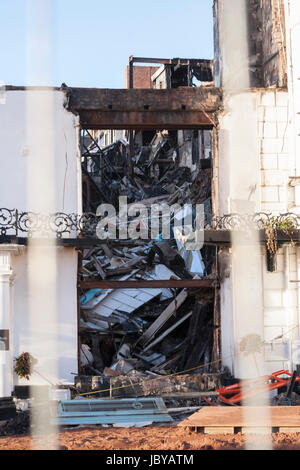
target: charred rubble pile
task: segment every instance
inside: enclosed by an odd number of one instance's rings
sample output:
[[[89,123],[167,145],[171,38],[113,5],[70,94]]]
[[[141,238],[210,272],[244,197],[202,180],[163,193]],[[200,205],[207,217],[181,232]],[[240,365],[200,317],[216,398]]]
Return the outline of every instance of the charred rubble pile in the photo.
[[[85,373],[95,375],[114,370],[118,373],[128,373],[135,370],[155,372],[162,374],[184,370],[210,361],[213,342],[213,306],[214,294],[212,289],[196,294],[186,289],[152,288],[125,289],[119,288],[114,290],[92,289],[81,295],[81,360]],[[187,269],[183,258],[165,241],[135,246],[126,245],[117,247],[107,245],[84,252],[82,275],[93,279],[145,280],[180,279],[194,276]],[[196,268],[202,269],[199,257],[196,261]]]
[[[193,131],[186,130],[181,132],[183,137],[178,138],[179,131],[137,132],[132,139],[127,139],[123,136],[111,144],[103,148],[89,131],[86,131],[82,139],[83,198],[85,212],[95,212],[100,203],[109,203],[117,206],[119,196],[126,196],[128,204],[132,203],[141,202],[146,205],[155,202],[165,202],[169,204],[180,203],[203,203],[207,213],[211,213],[211,180],[212,176],[210,144],[210,131],[203,131],[201,136]],[[201,147],[199,144],[199,140],[203,141]]]
[[[203,289],[141,288],[118,289],[97,289],[81,291],[80,305],[81,375],[109,377],[119,376],[152,378],[190,369],[197,374],[212,372],[210,366],[196,367],[214,360],[216,329],[214,315],[215,301],[214,288]],[[134,144],[130,146],[125,139],[120,139],[108,146],[101,148],[96,138],[89,134],[86,140],[83,165],[86,178],[84,197],[87,209],[91,211],[102,202],[116,205],[119,196],[127,196],[128,206],[138,201],[148,206],[154,202],[165,202],[169,205],[203,203],[208,215],[211,211],[211,170],[208,158],[195,158],[194,153],[193,131],[189,131],[191,136],[189,140],[192,168],[180,164],[177,131],[167,131],[144,136],[135,135]],[[216,279],[215,247],[204,245],[201,250],[187,249],[185,241],[176,238],[171,225],[171,238],[167,240],[160,238],[114,240],[108,238],[95,247],[83,250],[80,276],[82,280],[159,280],[203,278]],[[172,213],[171,224],[176,215]]]

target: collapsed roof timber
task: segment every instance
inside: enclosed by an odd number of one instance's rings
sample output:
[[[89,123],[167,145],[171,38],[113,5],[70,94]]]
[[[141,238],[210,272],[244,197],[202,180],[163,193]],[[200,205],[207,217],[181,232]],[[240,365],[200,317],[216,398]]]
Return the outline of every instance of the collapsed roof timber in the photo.
[[[191,368],[218,358],[219,353],[217,300],[213,281],[216,277],[215,247],[204,246],[201,251],[187,251],[183,243],[174,237],[174,213],[170,240],[164,240],[159,232],[156,240],[137,240],[117,241],[105,240],[101,246],[84,250],[80,272],[81,286],[85,286],[85,281],[116,279],[119,275],[118,289],[105,291],[101,287],[81,292],[81,371],[86,373],[111,376],[123,374],[135,378],[159,375]],[[83,91],[71,89],[67,94],[69,98],[68,106],[80,114],[83,129],[81,138],[83,182],[83,205],[85,212],[95,212],[101,203],[110,203],[116,208],[120,197],[126,196],[129,208],[138,202],[148,208],[155,203],[179,204],[194,203],[203,204],[207,214],[211,214],[212,142],[211,128],[215,125],[215,112],[221,95],[217,92],[207,93],[208,99],[200,121],[193,122],[195,102],[187,95],[180,93],[163,96],[160,89],[159,101],[153,99],[153,93],[147,93],[143,96],[146,90],[127,90],[118,97],[110,95],[109,91],[97,91],[89,104]],[[147,281],[169,281],[171,286],[174,279],[191,279],[196,276],[208,281],[206,288],[200,292],[168,288],[147,288]],[[106,130],[110,114],[115,111],[119,122],[124,122],[123,116],[126,112],[127,130],[121,130],[119,125],[114,129]],[[190,63],[177,66],[185,86],[190,84]],[[174,88],[174,65],[165,65],[167,73],[164,85]],[[133,62],[147,59],[131,59],[129,83],[133,86]],[[139,219],[138,231],[142,231],[151,220]],[[201,79],[201,66],[198,62],[192,66]],[[132,280],[131,289],[123,289],[126,280]],[[102,129],[96,124],[101,108],[103,112],[100,118]],[[134,288],[143,280],[145,288]],[[169,129],[161,128],[165,122],[170,125]],[[108,96],[113,100],[111,105],[107,104]],[[139,113],[144,113],[145,119],[140,120]],[[184,129],[180,130],[178,126],[184,122]],[[204,367],[205,373],[210,371],[210,367]],[[194,336],[196,322],[198,334]],[[207,71],[205,77],[213,78]],[[219,369],[217,361],[213,370]],[[180,95],[184,102],[178,103]],[[139,126],[133,126],[138,120]],[[206,71],[209,64],[205,62]]]
[[[111,279],[122,275],[118,290],[105,292],[100,288],[83,293],[81,300],[81,338],[85,347],[90,346],[92,357],[82,350],[85,372],[101,373],[103,369],[108,373],[107,367],[127,373],[132,370],[141,373],[149,368],[151,372],[184,370],[182,368],[199,365],[204,358],[211,360],[214,334],[218,334],[213,324],[214,287],[208,288],[200,297],[188,295],[186,290],[178,291],[165,288],[148,289],[145,282],[145,289],[136,289],[134,281],[130,290],[121,289],[124,280],[154,280],[191,279],[196,275],[211,281],[215,278],[215,248],[206,246],[200,251],[187,251],[182,242],[175,240],[174,233],[170,240],[163,241],[159,236],[156,241],[132,240],[104,241],[101,247],[84,250],[81,271],[82,280]],[[135,132],[133,138],[134,156],[130,156],[126,150],[129,146],[126,132],[84,131],[82,136],[84,184],[84,206],[86,211],[94,211],[101,202],[117,205],[119,197],[126,195],[130,207],[136,200],[148,207],[156,201],[171,203],[197,202],[205,205],[207,212],[211,214],[211,204],[210,131],[149,131]],[[202,333],[205,345],[199,339],[191,346],[194,328],[188,333],[188,324],[194,325],[201,308]],[[146,344],[139,343],[156,322],[156,326]],[[108,145],[108,138],[116,141]]]

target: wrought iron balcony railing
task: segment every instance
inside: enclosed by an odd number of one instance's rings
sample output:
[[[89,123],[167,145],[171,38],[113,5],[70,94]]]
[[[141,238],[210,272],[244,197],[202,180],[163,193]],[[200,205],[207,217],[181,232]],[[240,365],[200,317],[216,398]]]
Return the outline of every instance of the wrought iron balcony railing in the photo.
[[[85,237],[96,238],[96,228],[102,217],[92,213],[74,214],[75,213],[68,214],[61,212],[46,215],[33,212],[25,212],[14,209],[0,208],[0,236],[30,237],[36,234],[42,237],[55,236],[58,238],[69,237]],[[205,214],[201,228],[208,230],[237,230],[246,231],[252,229],[260,230],[269,227],[286,230],[298,230],[300,227],[300,214],[290,213],[281,214],[276,216],[268,213],[261,212],[249,215],[229,214],[221,216],[217,216],[210,214]]]

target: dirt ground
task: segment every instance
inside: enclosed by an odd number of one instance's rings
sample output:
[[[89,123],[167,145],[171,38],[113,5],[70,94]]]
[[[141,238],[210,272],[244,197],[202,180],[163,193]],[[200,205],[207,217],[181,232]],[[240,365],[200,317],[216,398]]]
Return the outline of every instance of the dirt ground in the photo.
[[[172,425],[170,426],[150,426],[139,428],[118,428],[84,427],[62,430],[59,434],[59,443],[62,450],[241,450],[245,449],[245,436],[241,434],[231,435],[206,435],[187,428],[182,428]],[[288,434],[277,433],[272,435],[273,443],[273,449],[280,450],[300,450],[300,433]],[[32,441],[29,435],[18,436],[0,437],[0,451],[5,450],[28,450],[32,449]],[[263,448],[263,440],[262,436],[247,436],[248,445],[254,446],[259,449]],[[35,449],[51,449],[53,445],[53,437],[49,436],[47,439],[47,445],[36,442]]]

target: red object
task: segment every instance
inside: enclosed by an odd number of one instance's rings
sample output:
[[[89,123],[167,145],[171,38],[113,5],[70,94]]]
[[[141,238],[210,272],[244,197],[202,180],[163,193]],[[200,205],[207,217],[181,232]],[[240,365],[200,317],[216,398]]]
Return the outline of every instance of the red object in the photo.
[[[292,375],[288,370],[281,370],[268,375],[264,376],[257,379],[253,379],[247,380],[228,386],[216,390],[219,394],[219,400],[225,403],[230,404],[234,404],[238,403],[247,398],[262,394],[263,393],[280,388],[288,384]],[[300,381],[300,377],[296,377],[296,381]],[[287,378],[279,377],[283,375],[289,377]]]
[[[213,406],[218,406],[218,404],[212,402],[208,399],[206,397],[202,397],[202,398],[208,405]]]

